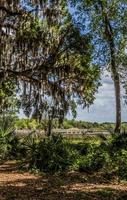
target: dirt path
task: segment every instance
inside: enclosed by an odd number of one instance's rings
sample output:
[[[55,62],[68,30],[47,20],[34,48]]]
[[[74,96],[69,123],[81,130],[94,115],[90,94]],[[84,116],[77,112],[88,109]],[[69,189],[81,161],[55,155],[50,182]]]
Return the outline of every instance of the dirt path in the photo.
[[[101,176],[87,176],[84,174],[74,173],[70,173],[65,175],[59,176],[39,176],[31,174],[27,172],[21,172],[18,168],[17,164],[13,161],[14,162],[10,161],[5,163],[0,166],[0,200],[57,200],[104,200],[102,199],[111,200],[127,200],[127,184],[123,184],[111,183],[105,180],[101,180]]]

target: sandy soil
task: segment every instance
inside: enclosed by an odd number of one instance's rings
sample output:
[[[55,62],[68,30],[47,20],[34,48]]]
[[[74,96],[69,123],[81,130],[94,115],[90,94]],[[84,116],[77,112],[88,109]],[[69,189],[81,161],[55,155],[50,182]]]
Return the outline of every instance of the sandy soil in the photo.
[[[43,175],[42,176],[36,175],[23,171],[19,170],[19,165],[14,161],[9,161],[0,165],[0,200],[41,200],[39,199],[46,200],[102,200],[127,200],[127,183],[119,183],[119,185],[117,181],[108,182],[110,181],[104,179],[101,175],[97,174],[93,175],[85,175],[87,174],[73,172],[59,176]]]

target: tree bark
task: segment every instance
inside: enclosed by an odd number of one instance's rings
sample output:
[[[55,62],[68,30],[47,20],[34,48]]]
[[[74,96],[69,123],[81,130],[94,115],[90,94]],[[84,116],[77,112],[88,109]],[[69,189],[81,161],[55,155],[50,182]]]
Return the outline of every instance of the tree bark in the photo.
[[[115,91],[116,103],[116,120],[115,131],[114,129],[115,133],[120,133],[121,125],[121,99],[120,88],[120,84],[119,75],[117,80],[114,80]]]
[[[102,19],[104,24],[105,34],[107,41],[109,45],[111,60],[111,68],[112,76],[114,83],[115,94],[116,106],[116,122],[114,132],[116,133],[120,133],[121,125],[121,99],[120,82],[120,78],[118,70],[118,67],[116,63],[116,54],[115,47],[114,36],[113,29],[110,23],[110,21],[106,12],[105,11],[103,4],[104,3],[100,0],[98,0],[98,2],[101,8],[102,14]]]
[[[116,109],[116,122],[114,132],[116,133],[120,133],[121,125],[121,98],[120,83],[120,78],[117,65],[116,64],[115,48],[114,40],[112,36],[111,38],[109,38],[110,53],[111,55],[111,68],[112,76],[114,84],[115,93]]]

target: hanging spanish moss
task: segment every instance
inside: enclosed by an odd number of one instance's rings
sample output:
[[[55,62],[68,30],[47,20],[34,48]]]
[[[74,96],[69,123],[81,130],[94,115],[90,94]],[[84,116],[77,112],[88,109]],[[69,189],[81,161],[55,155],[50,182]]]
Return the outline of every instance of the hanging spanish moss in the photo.
[[[10,77],[16,80],[22,91],[21,97],[22,107],[27,116],[32,116],[41,120],[46,112],[53,118],[63,119],[71,107],[72,101],[76,101],[85,106],[91,104],[94,99],[94,94],[97,90],[98,82],[98,69],[89,65],[91,53],[90,38],[89,36],[81,36],[79,30],[74,26],[68,10],[67,2],[62,0],[55,0],[51,1],[45,0],[1,0],[0,3],[0,79],[3,81]],[[90,74],[96,74],[91,76]]]

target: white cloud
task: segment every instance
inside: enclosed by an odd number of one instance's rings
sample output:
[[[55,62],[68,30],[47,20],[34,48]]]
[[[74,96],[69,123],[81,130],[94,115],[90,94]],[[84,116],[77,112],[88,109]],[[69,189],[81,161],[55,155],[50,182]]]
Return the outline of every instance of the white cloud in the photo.
[[[84,110],[80,107],[78,107],[77,112],[77,119],[80,120],[96,122],[106,122],[104,121],[111,122],[115,122],[115,100],[114,87],[113,82],[109,73],[105,71],[102,76],[102,85],[99,89],[98,93],[96,95],[96,100],[95,100],[93,105],[89,108],[89,112],[88,109],[84,109]],[[124,99],[122,98],[124,94],[124,92],[123,88],[121,88],[121,92],[122,108],[122,121],[127,121],[127,106],[124,105]],[[69,117],[70,119],[70,116]]]
[[[83,109],[80,107],[78,107],[77,112],[77,119],[80,120],[95,122],[115,122],[115,99],[113,82],[109,73],[105,71],[104,72],[102,76],[102,85],[99,89],[98,93],[96,94],[96,98],[93,105],[89,109]],[[122,109],[122,121],[127,121],[127,106],[124,105],[124,100],[122,97],[123,95],[124,97],[124,90],[122,89],[121,91]],[[24,117],[25,117],[22,111],[21,111],[19,115],[21,118]],[[68,118],[71,118],[71,115],[68,115]]]

